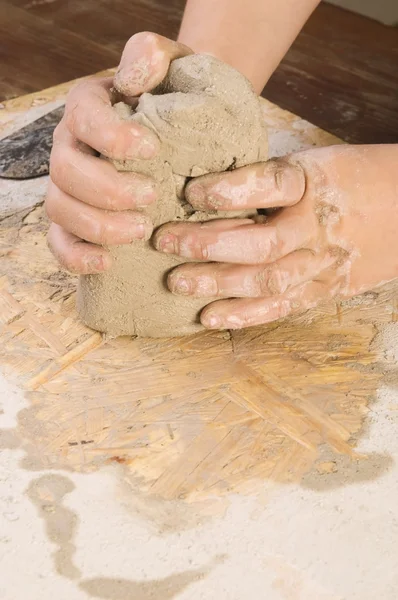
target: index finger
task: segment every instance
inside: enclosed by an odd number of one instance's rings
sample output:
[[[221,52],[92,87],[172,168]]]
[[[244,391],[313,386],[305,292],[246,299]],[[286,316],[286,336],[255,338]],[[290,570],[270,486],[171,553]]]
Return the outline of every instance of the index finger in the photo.
[[[206,210],[211,209],[232,211],[249,208],[273,208],[291,206],[300,201],[305,194],[306,184],[304,171],[298,162],[292,161],[287,158],[280,158],[240,168],[230,172],[206,175],[191,181],[186,187],[186,198],[193,207],[200,210]]]
[[[64,118],[67,128],[74,137],[105,156],[116,160],[133,159],[133,158],[146,159],[154,157],[160,148],[160,143],[155,133],[149,129],[132,120],[123,120],[112,107],[112,78],[104,79],[89,79],[77,85],[70,93],[67,99]]]

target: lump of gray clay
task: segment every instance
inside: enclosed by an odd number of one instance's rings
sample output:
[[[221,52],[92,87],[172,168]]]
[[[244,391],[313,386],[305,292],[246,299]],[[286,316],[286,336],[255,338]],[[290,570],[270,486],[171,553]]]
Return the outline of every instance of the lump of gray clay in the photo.
[[[151,176],[159,182],[161,193],[159,201],[147,210],[156,228],[164,223],[177,220],[204,221],[216,218],[231,217],[231,213],[214,212],[210,213],[197,212],[184,200],[183,187],[186,179],[266,160],[267,156],[267,138],[259,99],[247,79],[231,67],[208,55],[191,55],[172,62],[167,76],[162,85],[153,92],[142,95],[135,111],[121,102],[115,108],[123,118],[138,121],[155,131],[161,140],[161,153],[153,160],[132,160],[114,163],[118,170],[135,172]],[[78,292],[78,310],[83,321],[90,327],[113,336],[132,335],[151,337],[172,337],[191,334],[202,329],[199,320],[200,311],[212,299],[194,299],[172,295],[165,285],[166,274],[173,268],[186,261],[154,250],[150,242],[136,241],[129,245],[110,248],[114,264],[108,273],[80,277]],[[248,215],[234,213],[234,217]]]

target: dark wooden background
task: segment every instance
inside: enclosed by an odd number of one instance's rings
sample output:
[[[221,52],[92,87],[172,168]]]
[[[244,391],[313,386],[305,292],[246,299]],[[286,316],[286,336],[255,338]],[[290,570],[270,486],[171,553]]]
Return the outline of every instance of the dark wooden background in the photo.
[[[398,28],[390,28],[323,2],[312,16],[263,92],[266,98],[351,142],[362,143],[398,143]],[[0,99],[7,99],[47,87],[117,65],[121,51],[127,39],[137,31],[150,30],[172,38],[177,34],[186,0],[0,0]]]

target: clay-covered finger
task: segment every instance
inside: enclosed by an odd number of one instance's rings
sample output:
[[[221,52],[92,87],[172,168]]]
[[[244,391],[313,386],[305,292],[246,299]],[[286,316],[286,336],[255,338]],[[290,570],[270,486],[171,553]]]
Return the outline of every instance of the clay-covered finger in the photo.
[[[212,221],[204,223],[170,223],[160,228],[155,234],[154,243],[157,250],[190,259],[233,263],[240,264],[254,264],[269,263],[279,259],[298,249],[308,246],[317,229],[317,222],[315,216],[303,215],[297,212],[288,213],[286,212],[276,217],[269,223],[255,224],[251,222],[243,224],[234,220]]]
[[[49,229],[48,236],[48,244],[53,254],[64,268],[72,273],[85,274],[91,274],[103,272],[109,269],[111,265],[111,258],[109,252],[103,247],[87,243],[65,230],[57,224],[52,223]]]
[[[206,328],[215,329],[239,329],[269,323],[281,319],[290,315],[310,309],[329,296],[328,291],[324,283],[311,281],[296,287],[286,293],[276,297],[266,298],[255,298],[220,300],[210,304],[201,312],[201,322]]]
[[[174,294],[205,298],[218,297],[230,298],[251,297],[267,297],[279,295],[300,284],[316,278],[321,273],[335,262],[335,257],[331,256],[315,255],[311,251],[303,249],[292,253],[276,262],[268,265],[234,265],[222,263],[186,264],[175,268],[168,276],[168,287]]]
[[[122,94],[129,97],[140,95],[153,89],[165,78],[171,61],[193,53],[191,49],[184,45],[151,32],[140,32],[129,39],[124,49],[119,67],[114,80],[115,87]]]
[[[59,188],[68,194],[90,205],[109,210],[123,210],[146,207],[157,199],[157,185],[153,179],[134,173],[118,172],[112,164],[93,155],[86,146],[77,142],[65,126],[61,123],[54,134],[54,142],[51,155],[50,170],[51,179]]]
[[[65,193],[50,181],[46,201],[46,209],[49,219],[67,231],[86,241],[102,245],[109,245],[128,244],[137,239],[149,239],[152,231],[152,226],[148,218],[143,214],[131,211],[117,212],[107,211],[96,208],[82,202]]]
[[[212,175],[207,175],[193,180],[187,185],[186,196],[191,205],[197,209],[231,210],[232,211],[250,208],[271,208],[291,206],[300,201],[304,194],[306,188],[304,171],[295,160],[287,158],[272,159],[267,162],[247,166],[230,172]]]
[[[132,120],[123,120],[112,107],[112,89],[113,83],[112,79],[99,79],[93,78],[78,84],[70,93],[67,99],[64,118],[65,123],[73,137],[83,142],[100,153],[110,158],[120,160],[137,158],[142,159],[150,159],[156,155],[160,147],[160,142],[154,132]]]

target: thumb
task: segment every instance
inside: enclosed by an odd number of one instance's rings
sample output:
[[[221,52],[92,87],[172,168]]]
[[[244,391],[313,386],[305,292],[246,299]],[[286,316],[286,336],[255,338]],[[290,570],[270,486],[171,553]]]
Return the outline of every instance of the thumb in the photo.
[[[138,96],[155,88],[165,78],[172,60],[194,53],[191,49],[184,45],[153,33],[141,32],[130,38],[124,49],[119,67],[114,79],[114,87],[123,95],[129,97]]]
[[[291,206],[299,202],[305,193],[306,181],[304,170],[293,155],[285,158],[272,159],[264,163],[259,163],[240,168],[233,171],[212,175],[208,175],[194,179],[186,187],[186,197],[189,203],[196,209],[229,210],[233,211],[252,208],[275,208]]]

